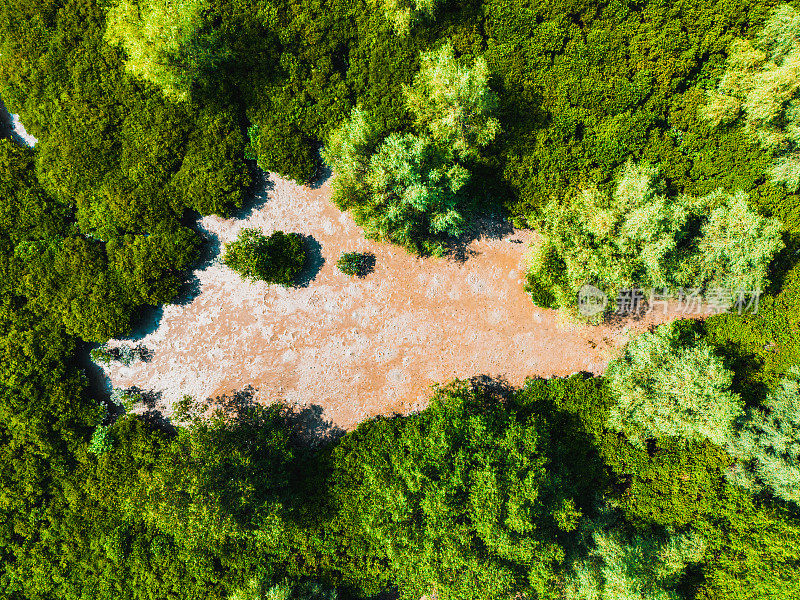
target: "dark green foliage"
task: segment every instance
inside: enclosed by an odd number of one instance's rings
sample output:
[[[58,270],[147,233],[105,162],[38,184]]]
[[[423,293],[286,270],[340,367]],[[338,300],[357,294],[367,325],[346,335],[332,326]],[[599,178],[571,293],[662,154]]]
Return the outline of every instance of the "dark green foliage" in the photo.
[[[587,537],[602,497],[619,507],[622,517],[612,532],[625,548],[652,548],[666,527],[701,531],[708,551],[680,580],[679,594],[701,600],[798,598],[800,530],[796,513],[726,484],[724,475],[734,460],[719,445],[664,436],[639,446],[605,425],[615,402],[605,379],[580,376],[529,383],[503,401],[459,383],[438,393],[432,408],[415,416],[369,421],[337,443],[312,452],[294,443],[291,418],[277,409],[255,409],[198,423],[187,405],[185,427],[173,433],[158,427],[155,413],[123,416],[109,425],[80,368],[87,350],[78,337],[99,342],[125,334],[138,307],[171,301],[196,253],[198,238],[186,225],[195,212],[225,215],[240,204],[250,179],[244,157],[301,182],[319,173],[318,146],[358,105],[372,116],[379,141],[388,133],[465,141],[470,135],[446,138],[448,114],[428,105],[436,127],[415,122],[402,92],[420,70],[419,55],[448,43],[467,65],[484,55],[503,131],[488,149],[469,154],[471,178],[461,189],[479,204],[497,199],[519,223],[538,224],[541,206],[583,183],[596,182],[603,193],[628,159],[660,165],[667,198],[702,197],[719,188],[745,191],[751,206],[785,224],[787,248],[771,266],[769,291],[756,314],[713,316],[697,331],[730,362],[733,390],[754,408],[800,359],[800,277],[795,266],[800,220],[798,197],[764,179],[774,159],[749,138],[743,123],[712,129],[697,113],[725,70],[726,53],[733,38],[753,38],[777,1],[729,0],[614,2],[495,0],[442,3],[433,18],[420,19],[405,36],[398,36],[381,8],[360,0],[220,0],[210,3],[201,28],[168,57],[188,98],[174,103],[155,85],[126,74],[124,52],[106,42],[105,4],[92,0],[22,0],[0,4],[0,93],[40,142],[33,151],[0,140],[0,594],[9,600],[62,598],[102,600],[227,599],[239,590],[331,598],[339,583],[358,596],[397,586],[404,597],[507,598],[516,592],[542,598],[563,596],[566,575],[594,547]],[[97,454],[88,451],[98,430],[115,443]]]
[[[374,255],[370,253],[363,253],[349,252],[341,255],[337,261],[337,268],[342,272],[348,275],[353,276],[362,277],[369,273],[374,267],[375,259]]]
[[[547,435],[536,416],[521,418],[488,394],[458,382],[437,391],[427,412],[403,419],[377,420],[363,424],[334,451],[333,492],[337,502],[339,535],[352,536],[351,547],[370,560],[359,569],[376,584],[397,582],[404,597],[413,598],[436,591],[440,598],[503,598],[515,592],[532,589],[542,594],[553,585],[554,567],[563,559],[563,550],[557,542],[560,522],[567,531],[575,527],[564,519],[563,504],[571,497],[555,497],[554,480],[547,466]]]
[[[243,229],[235,242],[226,243],[222,260],[224,264],[236,271],[244,278],[291,286],[304,265],[306,259],[302,236],[296,233],[273,232],[270,236],[264,236],[258,229]]]

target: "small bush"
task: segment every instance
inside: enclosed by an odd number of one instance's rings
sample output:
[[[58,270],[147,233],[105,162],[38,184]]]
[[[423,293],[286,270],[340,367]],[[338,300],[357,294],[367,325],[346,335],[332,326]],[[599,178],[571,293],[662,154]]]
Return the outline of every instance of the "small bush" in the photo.
[[[91,350],[90,355],[91,360],[96,363],[100,364],[107,365],[114,359],[114,354],[110,351],[106,345],[101,346],[101,347]]]
[[[112,449],[113,445],[113,438],[109,431],[109,426],[98,425],[94,431],[88,449],[89,452],[97,455],[105,453]]]
[[[226,244],[222,262],[246,279],[264,281],[288,286],[292,285],[305,263],[306,257],[301,234],[276,231],[268,237],[255,229],[243,229],[236,241]]]
[[[373,269],[375,261],[374,255],[370,253],[363,253],[349,252],[341,255],[337,262],[337,268],[342,272],[350,276],[362,277],[368,274]]]
[[[134,388],[124,389],[116,388],[112,391],[111,398],[112,402],[122,407],[126,412],[130,412],[137,403],[144,401],[144,397],[138,389]]]

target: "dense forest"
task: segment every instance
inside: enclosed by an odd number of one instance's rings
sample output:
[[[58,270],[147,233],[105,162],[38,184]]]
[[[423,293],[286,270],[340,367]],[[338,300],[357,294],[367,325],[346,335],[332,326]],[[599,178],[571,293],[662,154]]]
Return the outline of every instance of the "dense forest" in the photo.
[[[799,190],[800,4],[765,0],[369,0],[18,0],[0,4],[0,96],[39,141],[33,149],[12,142],[8,125],[0,122],[0,594],[10,599],[255,599],[392,597],[458,599],[790,599],[800,597],[800,200]],[[399,244],[413,252],[446,256],[453,241],[477,215],[499,211],[517,226],[538,229],[544,241],[527,279],[533,302],[570,311],[576,289],[588,280],[612,295],[625,287],[763,289],[758,311],[664,325],[631,341],[602,377],[536,378],[517,390],[480,379],[444,383],[433,391],[429,409],[409,416],[371,419],[340,438],[312,444],[289,409],[254,405],[243,393],[204,418],[202,401],[186,399],[180,423],[167,423],[155,412],[122,415],[88,383],[88,352],[110,338],[127,336],[145,308],[176,300],[205,243],[194,223],[201,214],[229,215],[243,204],[260,168],[306,184],[329,168],[334,170],[334,202],[352,213],[367,235]],[[296,265],[264,273],[244,241],[229,254],[245,274],[289,282]]]

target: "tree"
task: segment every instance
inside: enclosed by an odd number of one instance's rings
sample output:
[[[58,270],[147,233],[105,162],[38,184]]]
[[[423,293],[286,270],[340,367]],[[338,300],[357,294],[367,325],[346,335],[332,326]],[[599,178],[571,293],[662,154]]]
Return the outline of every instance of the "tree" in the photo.
[[[681,288],[724,289],[733,302],[736,291],[763,290],[767,284],[768,267],[773,256],[783,247],[780,224],[776,220],[763,217],[748,206],[747,197],[744,193],[727,194],[719,190],[699,198],[687,196],[668,197],[655,167],[629,162],[622,171],[612,194],[605,194],[592,186],[574,194],[564,202],[552,201],[544,211],[543,238],[530,263],[527,288],[537,302],[550,307],[574,307],[578,291],[585,283],[597,286],[614,299],[624,289],[655,289],[674,294]]]
[[[794,367],[775,389],[770,392],[761,407],[748,409],[747,416],[741,429],[729,445],[729,451],[741,460],[728,474],[729,480],[752,493],[757,493],[766,490],[782,500],[800,505],[800,368]]]
[[[404,36],[408,34],[415,23],[424,18],[431,18],[434,16],[437,6],[442,0],[377,0],[383,7],[386,17],[391,23],[395,31],[399,35]]]
[[[471,200],[462,193],[470,177],[466,162],[477,157],[478,150],[491,142],[500,128],[497,121],[492,115],[497,102],[489,89],[486,63],[479,58],[471,68],[456,61],[451,46],[445,45],[439,51],[421,54],[422,66],[412,86],[405,88],[406,104],[415,117],[418,133],[393,132],[384,137],[372,117],[361,109],[354,108],[349,119],[330,134],[322,158],[334,169],[333,200],[343,210],[352,209],[354,220],[365,228],[368,236],[397,243],[419,253],[444,254],[448,238],[462,234]]]
[[[158,86],[167,96],[177,100],[187,100],[193,82],[203,69],[220,58],[199,39],[199,34],[204,22],[204,12],[210,10],[208,0],[119,0],[108,9],[106,35],[109,42],[123,48],[127,55],[126,68],[131,73]]]
[[[647,439],[674,436],[693,441],[707,439],[723,447],[733,438],[733,421],[743,413],[739,396],[729,390],[733,377],[707,343],[691,339],[691,332],[682,332],[677,324],[660,325],[655,331],[641,334],[626,345],[621,355],[611,362],[605,375],[616,401],[610,412],[607,423],[609,428],[624,433],[631,443],[642,448]]]
[[[301,234],[276,231],[269,236],[265,236],[257,229],[243,229],[236,240],[225,245],[222,261],[226,265],[247,279],[264,281],[288,286],[292,285],[305,263],[306,258]]]
[[[574,565],[572,573],[568,576],[563,597],[569,600],[677,600],[681,597],[673,590],[688,563],[698,563],[704,554],[705,543],[698,534],[669,535],[664,539],[654,535],[645,536],[636,535],[629,539],[614,531],[601,529],[593,533],[593,544],[588,557]]]
[[[475,158],[479,149],[485,147],[493,141],[500,130],[499,122],[494,116],[497,109],[497,98],[488,86],[488,66],[482,57],[477,58],[471,67],[456,59],[451,45],[447,43],[437,50],[422,53],[420,57],[421,66],[411,86],[404,86],[404,93],[409,110],[413,113],[419,130],[428,132],[436,143],[452,149],[459,160]]]
[[[439,598],[507,598],[517,592],[542,593],[554,584],[554,569],[564,554],[556,539],[557,532],[574,528],[575,510],[568,497],[556,500],[543,450],[548,444],[538,418],[525,419],[484,392],[473,389],[465,382],[456,382],[437,391],[428,411],[402,419],[382,419],[365,423],[334,450],[334,492],[338,508],[337,529],[362,556],[374,556],[376,576],[399,586],[405,598],[416,598],[435,591]]]
[[[734,121],[744,112],[747,131],[761,143],[762,148],[776,154],[776,159],[769,171],[772,180],[795,193],[800,187],[800,100],[797,96],[800,85],[800,14],[792,5],[784,4],[775,9],[754,42],[740,39],[731,44],[725,72],[716,88],[708,94],[708,102],[700,113],[715,126]]]

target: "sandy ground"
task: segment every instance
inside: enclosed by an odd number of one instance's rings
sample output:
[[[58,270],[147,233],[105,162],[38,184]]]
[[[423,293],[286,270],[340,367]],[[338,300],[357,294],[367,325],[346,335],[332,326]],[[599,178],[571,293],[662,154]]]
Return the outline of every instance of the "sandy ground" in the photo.
[[[524,255],[533,239],[531,231],[491,231],[468,244],[466,260],[420,259],[395,246],[365,240],[361,228],[331,204],[328,183],[312,190],[271,175],[248,215],[241,219],[202,218],[201,226],[222,244],[234,239],[243,227],[301,232],[318,242],[318,263],[305,287],[291,288],[243,281],[237,274],[215,261],[196,273],[200,292],[182,304],[166,306],[151,331],[137,341],[155,352],[152,360],[124,367],[114,362],[108,374],[114,387],[136,386],[161,393],[159,408],[169,416],[171,403],[186,393],[202,399],[254,386],[259,402],[283,401],[301,407],[318,404],[325,419],[346,430],[374,415],[412,412],[424,408],[432,383],[487,374],[520,386],[528,376],[562,376],[581,371],[601,374],[615,350],[628,338],[627,324],[637,331],[665,317],[656,312],[635,323],[596,327],[569,325],[554,311],[537,308],[523,289]],[[348,251],[370,251],[377,257],[374,272],[359,280],[346,276],[334,267],[340,253]]]

